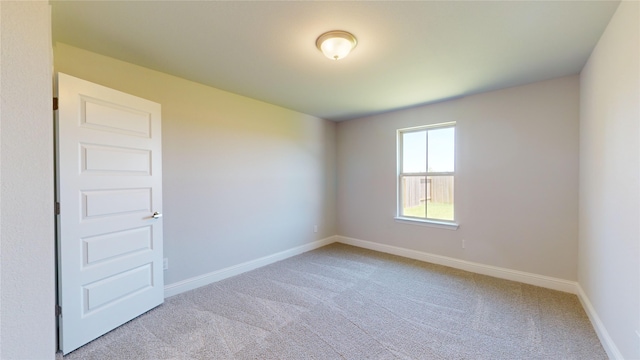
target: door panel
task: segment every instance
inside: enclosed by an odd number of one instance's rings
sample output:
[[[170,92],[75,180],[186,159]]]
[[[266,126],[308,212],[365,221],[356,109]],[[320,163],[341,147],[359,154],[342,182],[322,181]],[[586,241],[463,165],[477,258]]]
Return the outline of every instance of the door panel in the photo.
[[[151,165],[151,152],[147,150],[133,149],[86,144],[81,144],[81,154],[83,158],[81,160],[82,167],[81,172],[87,172],[98,173],[103,172],[118,173],[122,175],[150,175]]]
[[[63,310],[60,319],[60,349],[66,354],[122,324],[162,303],[164,298],[162,260],[162,218],[153,218],[153,212],[162,212],[161,133],[160,105],[156,103],[63,74],[58,73],[59,106],[57,120],[57,197],[60,204],[60,214],[58,218],[58,302]]]
[[[98,129],[104,131],[111,131],[119,133],[150,138],[151,123],[150,114],[146,112],[120,106],[114,103],[106,102],[82,96],[80,99],[83,110],[80,114],[80,119],[83,127]]]
[[[145,189],[111,189],[87,191],[81,191],[82,200],[82,209],[83,221],[98,217],[103,217],[121,215],[133,212],[151,212],[152,208],[151,191],[150,187]]]
[[[152,250],[152,237],[151,226],[132,229],[83,238],[83,267],[97,265],[102,261],[109,260],[121,256],[125,256],[135,252]]]

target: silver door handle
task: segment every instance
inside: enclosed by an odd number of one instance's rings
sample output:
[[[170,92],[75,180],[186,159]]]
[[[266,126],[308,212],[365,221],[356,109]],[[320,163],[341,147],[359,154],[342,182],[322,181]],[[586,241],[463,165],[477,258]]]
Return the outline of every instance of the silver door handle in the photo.
[[[162,214],[156,211],[156,212],[153,213],[152,217],[153,219],[157,219],[163,216],[162,215]]]

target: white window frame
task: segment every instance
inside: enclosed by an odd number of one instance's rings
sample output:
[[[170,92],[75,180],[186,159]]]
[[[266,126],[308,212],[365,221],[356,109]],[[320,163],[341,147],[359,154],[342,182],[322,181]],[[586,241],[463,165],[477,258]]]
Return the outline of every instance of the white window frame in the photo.
[[[403,173],[403,134],[414,132],[435,130],[446,128],[456,128],[456,121],[402,129],[397,130],[397,202],[396,221],[409,224],[420,225],[456,230],[460,226],[457,222],[456,209],[457,196],[455,195],[456,191],[456,160],[457,156],[454,155],[454,172],[429,172],[427,167],[427,172],[409,173]],[[454,220],[450,221],[437,219],[422,218],[402,215],[403,211],[402,196],[402,178],[405,176],[424,176],[426,181],[427,176],[453,176],[454,180]],[[426,157],[428,160],[428,135],[427,138],[427,152]],[[454,145],[457,149],[457,140],[455,140]]]

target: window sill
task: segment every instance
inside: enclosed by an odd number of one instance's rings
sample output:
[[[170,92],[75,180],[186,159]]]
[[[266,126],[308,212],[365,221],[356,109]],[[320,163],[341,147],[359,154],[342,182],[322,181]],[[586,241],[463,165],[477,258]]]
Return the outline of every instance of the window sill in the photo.
[[[443,222],[431,220],[423,220],[414,218],[400,217],[394,217],[397,222],[409,224],[414,225],[432,227],[445,229],[452,230],[456,230],[459,228],[459,224],[455,223],[447,222]]]

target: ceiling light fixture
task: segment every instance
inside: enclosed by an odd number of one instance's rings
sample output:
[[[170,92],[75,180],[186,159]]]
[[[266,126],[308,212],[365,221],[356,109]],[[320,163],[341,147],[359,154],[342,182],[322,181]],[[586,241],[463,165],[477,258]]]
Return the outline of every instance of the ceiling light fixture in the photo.
[[[338,60],[346,57],[357,44],[356,38],[349,32],[339,30],[335,30],[324,33],[317,38],[316,43],[317,48],[328,58],[334,60]]]

